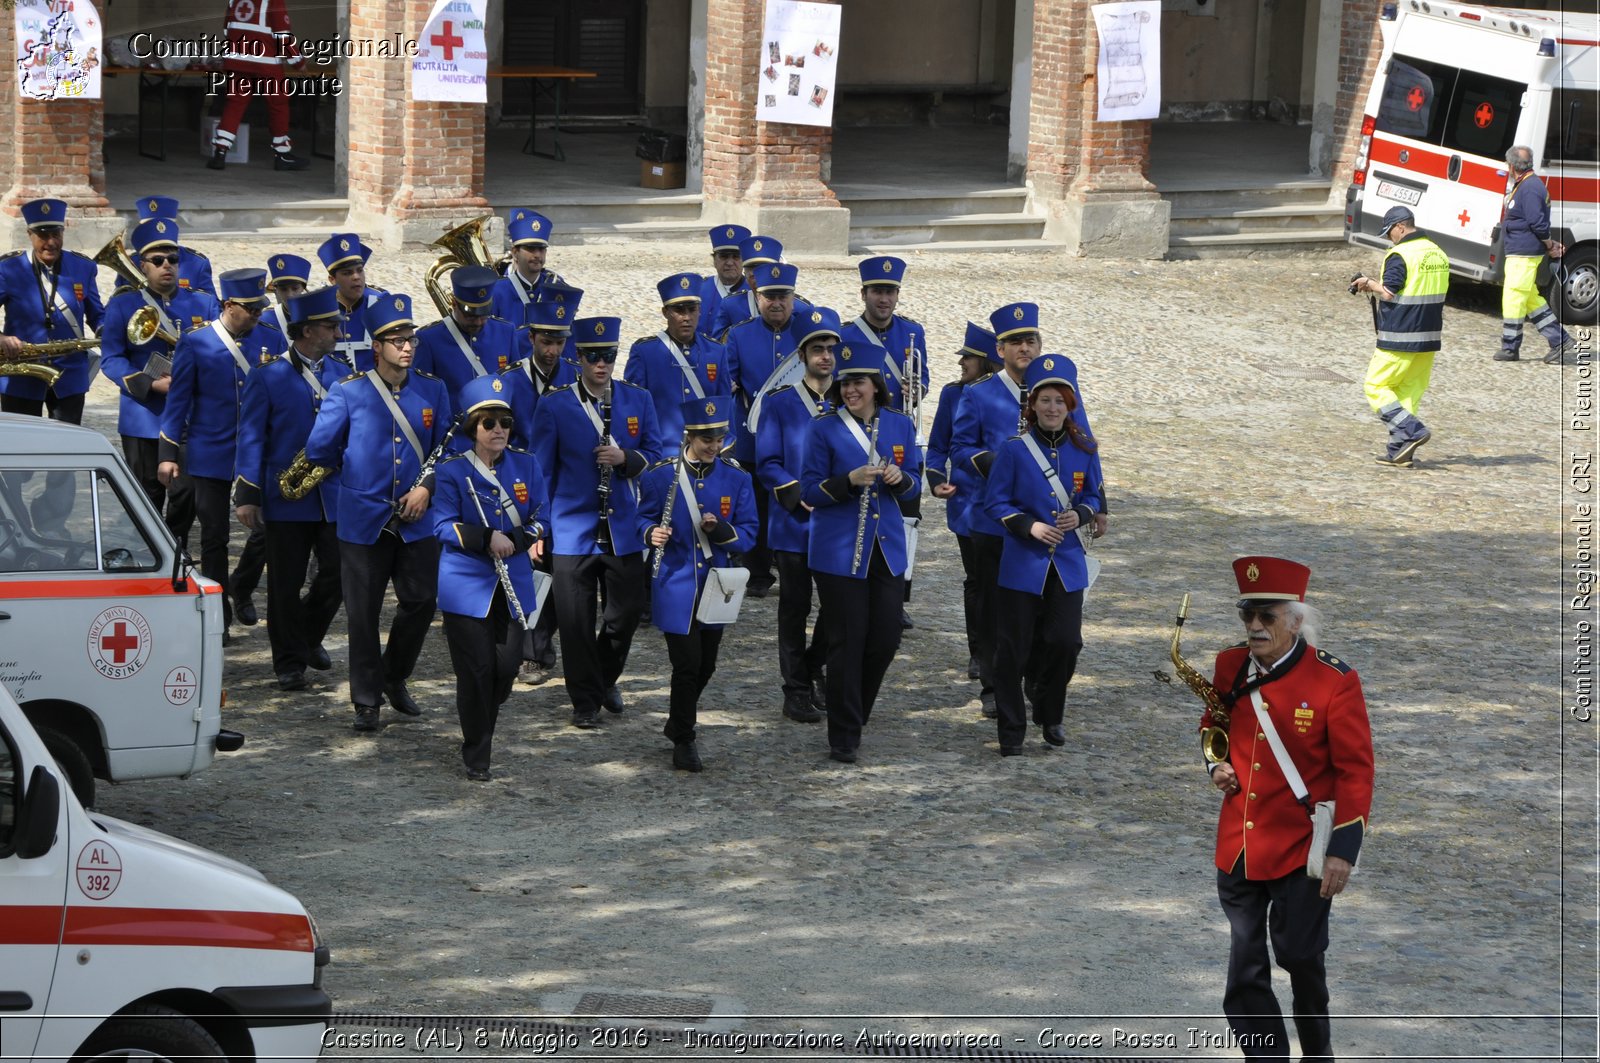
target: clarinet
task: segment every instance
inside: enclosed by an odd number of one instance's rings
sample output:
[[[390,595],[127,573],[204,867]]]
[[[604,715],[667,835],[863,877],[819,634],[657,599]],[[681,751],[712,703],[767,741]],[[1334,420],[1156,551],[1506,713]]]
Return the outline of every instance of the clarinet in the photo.
[[[460,417],[452,422],[446,433],[422,462],[419,473],[405,493],[408,494],[424,483],[433,470],[439,459],[444,456],[462,422]],[[403,509],[403,503],[399,498],[392,502],[393,514],[381,531],[399,535],[394,526]]]
[[[659,527],[670,531],[675,504],[682,458],[681,451],[680,456],[673,463],[674,474],[667,490],[663,516]],[[665,551],[665,544],[653,548],[651,575],[652,580],[658,578]]]
[[[869,517],[872,494],[871,483],[862,488],[862,495],[858,513],[858,524],[855,539],[851,572],[855,573],[861,562],[864,546],[866,527]],[[876,447],[881,419],[881,412],[875,414],[869,444],[869,464],[876,469],[878,463]]]
[[[596,538],[598,542],[610,543],[610,532],[608,523],[614,466],[608,463],[603,463],[600,468],[597,492],[599,503],[599,521]],[[600,439],[600,445],[607,445],[611,443],[609,428],[611,412],[611,403],[602,400],[598,402],[602,424],[605,429]]]
[[[529,626],[523,609],[513,586],[507,565],[504,560],[491,554],[491,558],[501,587],[505,593],[510,610],[520,626],[525,629]],[[469,481],[467,487],[485,527],[492,532],[496,529],[491,529],[477,492]]]

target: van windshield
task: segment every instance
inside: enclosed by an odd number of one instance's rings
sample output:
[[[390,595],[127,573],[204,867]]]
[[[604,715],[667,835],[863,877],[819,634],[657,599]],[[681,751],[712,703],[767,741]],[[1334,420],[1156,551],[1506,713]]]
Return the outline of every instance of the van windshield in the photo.
[[[1514,142],[1525,87],[1523,83],[1439,62],[1396,54],[1392,56],[1375,126],[1380,131],[1437,145],[1452,152],[1476,156],[1499,163]]]

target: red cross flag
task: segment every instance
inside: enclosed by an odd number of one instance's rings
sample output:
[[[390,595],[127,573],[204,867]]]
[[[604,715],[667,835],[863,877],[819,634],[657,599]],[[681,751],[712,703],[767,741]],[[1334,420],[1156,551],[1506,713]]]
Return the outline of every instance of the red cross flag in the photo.
[[[411,96],[414,100],[486,103],[488,53],[485,42],[487,0],[435,0],[429,17],[417,42],[417,51],[412,60]]]

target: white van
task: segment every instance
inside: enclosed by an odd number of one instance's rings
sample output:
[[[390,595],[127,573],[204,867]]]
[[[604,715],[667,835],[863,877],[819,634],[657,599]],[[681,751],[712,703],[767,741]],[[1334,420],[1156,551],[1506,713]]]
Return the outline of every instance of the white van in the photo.
[[[223,617],[220,586],[191,572],[170,532],[116,450],[99,432],[40,418],[0,414],[0,684],[20,705],[65,772],[81,803],[92,806],[95,781],[188,776],[209,766],[218,750],[238,749],[243,737],[221,729]]]
[[[1347,241],[1382,248],[1390,246],[1379,231],[1382,216],[1397,203],[1411,207],[1422,230],[1449,254],[1453,273],[1494,284],[1502,278],[1501,222],[1511,178],[1504,157],[1511,146],[1524,143],[1533,149],[1535,170],[1551,192],[1551,235],[1569,248],[1543,282],[1551,307],[1567,323],[1595,323],[1600,309],[1600,75],[1600,16],[1590,13],[1506,9],[1419,0],[1383,4],[1379,25],[1384,47],[1363,114],[1358,152],[1346,198],[1345,227]]]
[[[11,697],[0,689],[0,1055],[7,1059],[56,1059],[127,1056],[232,1060],[241,1063],[315,1059],[332,1010],[320,976],[330,956],[301,903],[243,864],[126,822],[84,812],[52,756]]]

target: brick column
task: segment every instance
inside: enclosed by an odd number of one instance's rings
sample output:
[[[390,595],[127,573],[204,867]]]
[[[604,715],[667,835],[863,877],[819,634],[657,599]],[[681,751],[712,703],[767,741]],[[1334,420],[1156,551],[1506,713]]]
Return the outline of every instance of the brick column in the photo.
[[[0,204],[7,228],[4,247],[27,246],[26,227],[20,216],[20,204],[37,198],[52,197],[65,200],[69,207],[67,246],[91,255],[122,227],[103,193],[105,185],[103,150],[103,106],[101,100],[41,101],[18,98],[15,67],[8,67],[0,81],[0,113],[9,116],[10,147],[0,165],[7,187]],[[6,11],[0,21],[0,54],[14,57],[17,53],[13,13]]]
[[[1167,251],[1170,208],[1145,176],[1149,158],[1150,122],[1095,122],[1098,103],[1096,69],[1099,42],[1089,5],[1069,0],[1036,0],[1033,13],[1032,73],[1029,100],[1029,146],[1026,179],[1031,207],[1047,215],[1046,236],[1066,242],[1073,253],[1110,257],[1161,258]]]
[[[430,242],[450,227],[490,210],[484,195],[485,105],[418,101],[410,99],[410,58],[355,57],[347,61],[349,128],[347,192],[351,227],[393,249],[405,242]],[[352,40],[418,39],[432,5],[426,0],[388,0],[390,2],[351,4],[350,35]]]
[[[764,0],[707,0],[707,49],[702,167],[703,220],[710,224],[733,222],[780,239],[788,250],[809,253],[844,254],[848,250],[849,214],[823,179],[823,167],[831,152],[832,128],[757,122],[754,77],[764,64]]]
[[[1360,139],[1360,130],[1367,93],[1373,79],[1381,54],[1382,42],[1378,24],[1381,5],[1377,0],[1345,0],[1340,21],[1341,35],[1338,44],[1337,93],[1333,129],[1334,133],[1332,186],[1336,196],[1349,184]]]

